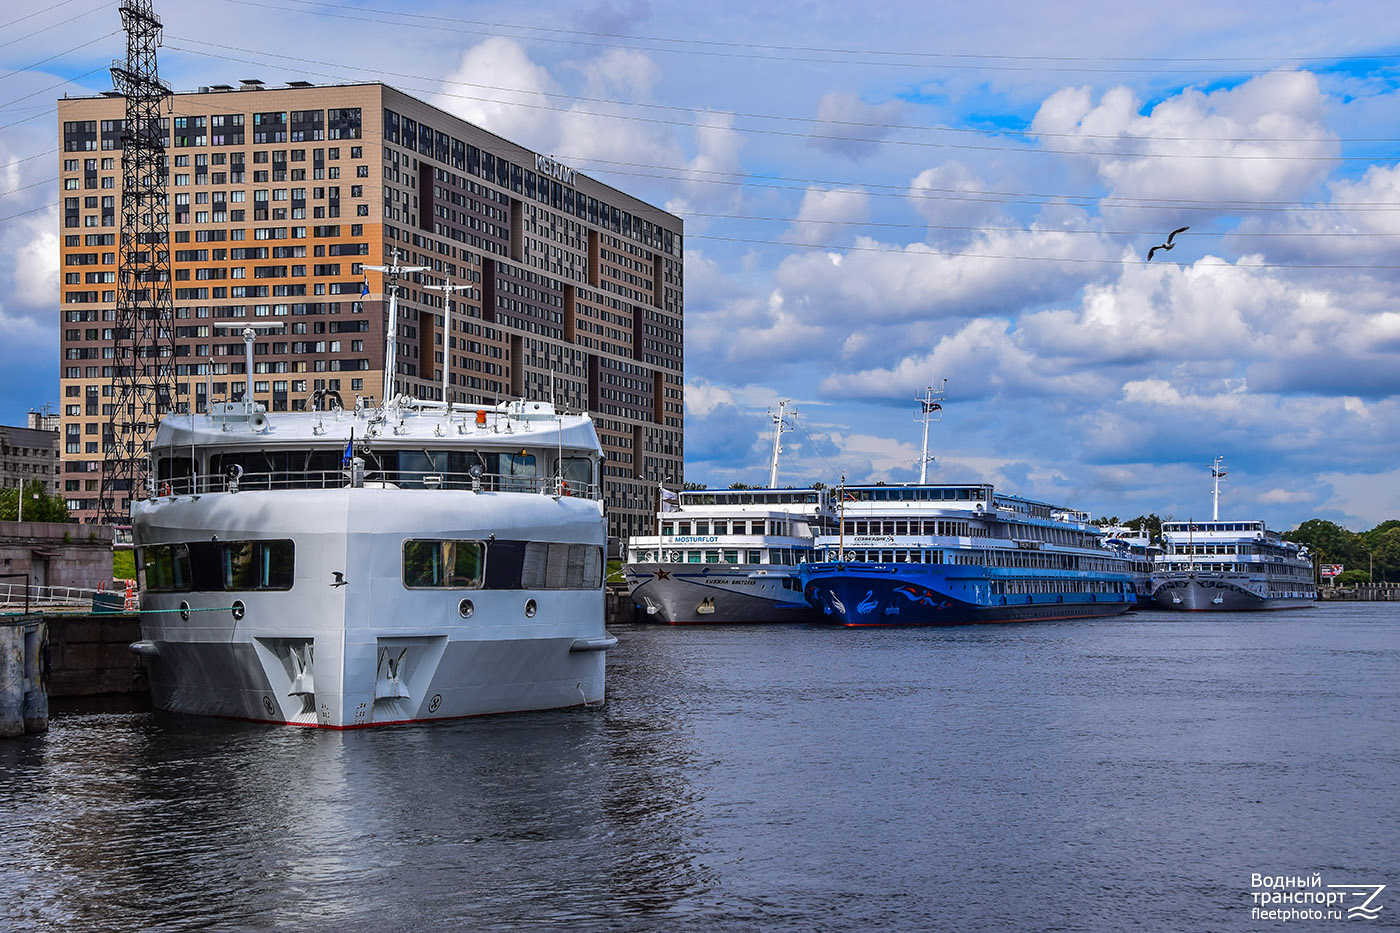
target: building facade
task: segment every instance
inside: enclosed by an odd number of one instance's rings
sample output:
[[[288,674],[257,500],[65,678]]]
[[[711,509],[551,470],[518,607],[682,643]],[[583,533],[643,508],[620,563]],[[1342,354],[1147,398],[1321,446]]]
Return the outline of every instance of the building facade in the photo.
[[[21,488],[35,480],[41,481],[46,493],[59,494],[61,490],[59,448],[59,426],[55,417],[45,412],[30,411],[26,427],[0,425],[0,488]]]
[[[160,360],[174,370],[177,410],[205,411],[211,401],[241,397],[251,378],[253,396],[272,412],[305,408],[316,390],[337,391],[348,407],[356,397],[383,399],[388,304],[381,276],[363,266],[398,263],[429,268],[401,283],[395,329],[397,363],[391,391],[425,399],[449,397],[456,405],[485,407],[510,398],[553,399],[559,406],[592,412],[606,455],[605,479],[610,535],[623,538],[652,526],[658,481],[683,481],[683,230],[679,218],[380,83],[319,87],[301,81],[277,89],[248,80],[171,97],[167,156],[174,357]],[[101,460],[112,439],[112,346],[120,220],[122,97],[109,95],[60,101],[62,486],[72,512],[86,519],[100,513]],[[282,323],[258,334],[253,374],[245,373],[244,346],[239,330],[215,324]],[[467,287],[450,301],[423,286],[448,280]]]

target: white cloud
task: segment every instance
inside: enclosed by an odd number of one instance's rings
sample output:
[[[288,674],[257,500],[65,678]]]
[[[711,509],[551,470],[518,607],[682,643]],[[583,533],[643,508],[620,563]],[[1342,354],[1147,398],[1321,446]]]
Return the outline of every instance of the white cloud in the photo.
[[[594,59],[575,64],[586,80],[585,91],[589,97],[603,97],[618,95],[635,99],[648,97],[660,74],[660,67],[647,55],[639,51],[628,49],[611,49]]]
[[[1257,501],[1270,504],[1293,504],[1313,502],[1317,498],[1315,490],[1292,490],[1281,488],[1274,488],[1257,496]]]
[[[869,197],[862,188],[823,189],[808,188],[804,195],[796,218],[782,239],[788,242],[811,244],[829,244],[839,241],[850,226],[869,219]]]
[[[687,381],[685,402],[686,414],[691,417],[705,417],[722,405],[735,406],[736,402],[732,393],[726,388],[718,387],[702,377],[693,377]]]
[[[1274,72],[1257,76],[1236,87],[1204,92],[1189,88],[1155,105],[1145,115],[1137,94],[1122,85],[1108,90],[1095,105],[1089,87],[1062,88],[1043,103],[1031,125],[1047,148],[1072,150],[1089,158],[1114,198],[1185,200],[1201,205],[1241,199],[1252,201],[1299,197],[1324,178],[1341,147],[1324,123],[1327,102],[1315,76],[1306,72]],[[1119,203],[1104,206],[1105,212],[1179,218],[1185,213],[1171,208]],[[1185,217],[1199,225],[1211,212],[1190,211]],[[1230,214],[1229,204],[1220,203],[1219,214]]]
[[[964,241],[972,237],[972,231],[952,231],[935,229],[939,226],[971,227],[984,224],[1002,215],[1001,205],[997,198],[988,195],[989,185],[961,162],[950,161],[937,166],[924,169],[911,182],[908,195],[911,204],[931,225],[930,238],[934,240]]]
[[[694,130],[696,155],[686,162],[680,174],[679,193],[666,202],[667,210],[679,213],[694,211],[707,212],[733,210],[742,200],[741,190],[730,183],[742,175],[739,154],[743,138],[734,129],[734,114],[704,111],[696,115]]]
[[[520,44],[513,39],[496,36],[465,50],[457,67],[443,79],[443,91],[432,102],[447,111],[494,133],[548,151],[554,150],[553,109],[559,107],[558,99],[550,96],[562,90],[545,68],[533,62]]]
[[[899,101],[890,101],[877,105],[866,104],[853,94],[845,92],[832,92],[823,96],[818,105],[816,123],[809,138],[810,144],[819,149],[843,155],[855,160],[871,154],[878,148],[880,141],[890,136],[901,121],[903,108]]]
[[[32,215],[17,226],[19,234],[13,273],[13,297],[21,307],[46,308],[55,307],[59,302],[59,265],[58,214],[55,208]],[[11,237],[5,236],[4,241],[10,241]]]
[[[837,265],[825,254],[814,252],[795,253],[782,261],[776,272],[777,280],[808,320],[842,326],[854,319],[866,327],[888,323],[945,318],[964,318],[991,311],[1007,312],[1074,293],[1085,283],[1103,272],[1092,260],[1108,258],[1108,243],[1096,237],[1077,235],[1051,229],[1034,228],[1025,230],[992,231],[979,235],[961,249],[943,249],[919,242],[900,246],[860,236]]]

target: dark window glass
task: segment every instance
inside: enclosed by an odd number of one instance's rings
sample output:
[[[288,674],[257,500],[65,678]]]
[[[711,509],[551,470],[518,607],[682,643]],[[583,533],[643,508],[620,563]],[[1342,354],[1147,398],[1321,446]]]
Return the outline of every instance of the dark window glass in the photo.
[[[294,549],[292,541],[288,540],[229,542],[223,545],[224,588],[230,590],[290,589],[293,581]]]
[[[406,540],[403,545],[403,581],[406,588],[442,588],[463,589],[480,588],[482,581],[483,545],[478,541]]]

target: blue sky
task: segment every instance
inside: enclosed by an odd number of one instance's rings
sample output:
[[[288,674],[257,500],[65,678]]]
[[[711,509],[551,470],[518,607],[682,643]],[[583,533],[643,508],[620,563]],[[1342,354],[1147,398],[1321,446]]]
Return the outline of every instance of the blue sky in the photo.
[[[1400,20],[1381,2],[970,4],[804,2],[676,4],[641,1],[529,3],[156,0],[167,29],[160,70],[177,90],[257,76],[268,82],[382,80],[683,216],[686,230],[687,480],[721,484],[765,481],[770,409],[783,397],[797,403],[797,429],[785,437],[782,483],[916,479],[920,437],[912,397],[947,378],[946,419],[931,430],[934,480],[979,481],[1103,514],[1201,516],[1210,510],[1209,461],[1222,454],[1232,468],[1221,511],[1286,527],[1319,515],[1359,529],[1400,514],[1400,251]],[[0,20],[0,369],[0,421],[20,424],[28,408],[57,403],[56,98],[108,89],[107,64],[125,53],[115,1],[18,2]],[[1148,264],[1147,251],[1181,225],[1192,229]]]

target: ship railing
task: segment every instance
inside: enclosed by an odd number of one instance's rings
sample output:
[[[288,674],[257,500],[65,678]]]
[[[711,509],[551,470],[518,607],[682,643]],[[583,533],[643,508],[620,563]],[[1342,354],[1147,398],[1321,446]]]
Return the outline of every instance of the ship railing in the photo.
[[[602,485],[553,476],[529,476],[482,473],[478,474],[440,471],[384,471],[366,470],[362,484],[368,488],[473,490],[483,492],[518,492],[598,500],[602,498]],[[225,474],[173,477],[157,481],[155,495],[162,497],[245,491],[337,489],[351,485],[350,470],[312,471],[283,471],[269,472],[231,471]]]
[[[0,583],[0,607],[8,608],[26,604],[43,607],[86,607],[92,604],[94,596],[99,590],[91,588],[31,585],[24,583]]]

